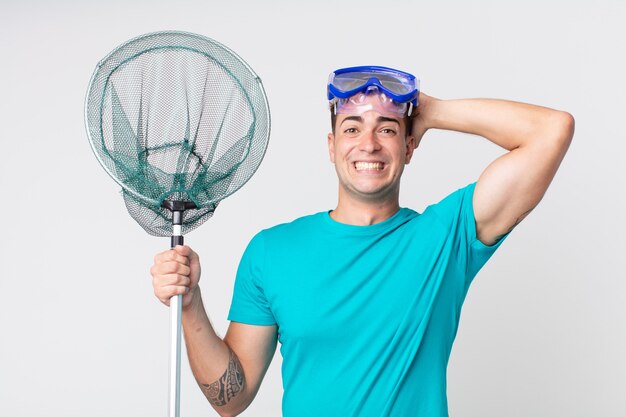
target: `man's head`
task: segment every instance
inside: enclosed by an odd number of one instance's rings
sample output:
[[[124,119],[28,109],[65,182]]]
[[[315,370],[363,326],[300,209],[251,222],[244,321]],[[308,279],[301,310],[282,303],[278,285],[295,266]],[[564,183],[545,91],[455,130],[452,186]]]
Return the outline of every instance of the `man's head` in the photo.
[[[328,136],[329,155],[336,168],[340,185],[340,195],[364,201],[378,202],[398,200],[400,178],[405,164],[409,163],[415,148],[415,141],[411,134],[411,122],[410,115],[418,97],[417,80],[412,75],[383,67],[355,67],[336,71],[329,78],[328,92],[331,108],[331,118],[333,130]]]

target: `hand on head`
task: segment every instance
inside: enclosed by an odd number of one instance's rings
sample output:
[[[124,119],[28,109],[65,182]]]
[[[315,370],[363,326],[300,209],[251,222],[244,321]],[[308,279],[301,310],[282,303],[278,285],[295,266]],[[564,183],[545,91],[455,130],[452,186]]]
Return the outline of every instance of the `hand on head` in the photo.
[[[417,148],[423,136],[430,127],[430,116],[432,109],[432,104],[436,99],[427,95],[420,91],[419,96],[417,109],[413,110],[411,118],[412,124],[412,135],[415,140],[415,148]]]

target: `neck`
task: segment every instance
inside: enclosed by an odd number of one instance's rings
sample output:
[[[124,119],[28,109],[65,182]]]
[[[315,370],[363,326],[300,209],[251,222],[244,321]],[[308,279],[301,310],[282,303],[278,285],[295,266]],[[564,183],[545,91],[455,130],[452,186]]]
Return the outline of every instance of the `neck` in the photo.
[[[340,192],[338,204],[336,209],[330,213],[330,217],[334,220],[338,222],[351,225],[364,226],[371,225],[382,222],[388,219],[398,212],[399,208],[399,203],[398,198],[380,201],[367,201],[351,198],[343,198]]]

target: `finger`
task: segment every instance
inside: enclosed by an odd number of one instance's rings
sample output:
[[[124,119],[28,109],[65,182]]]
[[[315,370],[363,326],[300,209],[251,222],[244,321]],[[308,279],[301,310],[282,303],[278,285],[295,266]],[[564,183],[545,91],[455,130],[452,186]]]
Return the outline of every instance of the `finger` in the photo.
[[[185,275],[189,275],[191,270],[189,266],[180,263],[175,261],[168,261],[155,266],[154,270],[155,274],[152,275],[156,275],[177,274]]]
[[[199,263],[199,255],[189,247],[189,253],[188,257],[192,263],[193,262]]]
[[[189,287],[171,285],[166,287],[161,288],[161,289],[157,295],[162,301],[171,299],[174,296],[187,294],[189,291]]]
[[[183,256],[187,257],[193,252],[189,246],[185,245],[176,245],[173,250],[177,252],[179,254]]]
[[[184,275],[174,274],[166,274],[164,275],[158,275],[153,279],[153,283],[155,287],[164,287],[173,285],[184,286],[190,287],[191,281],[190,277]]]
[[[197,253],[190,247],[186,245],[183,246],[179,245],[174,248],[174,249],[177,253],[188,258],[191,261],[199,261],[199,257]]]
[[[183,295],[189,293],[189,287],[171,285],[171,286],[162,287],[157,290],[155,290],[155,294],[160,301],[168,305],[171,298],[178,295]]]
[[[159,263],[170,259],[172,250],[171,249],[159,253],[155,255],[154,259],[154,263]]]
[[[176,251],[171,249],[170,250],[162,252],[156,255],[154,259],[155,264],[157,264],[172,261],[178,262],[189,266],[189,258],[186,256],[180,254]]]

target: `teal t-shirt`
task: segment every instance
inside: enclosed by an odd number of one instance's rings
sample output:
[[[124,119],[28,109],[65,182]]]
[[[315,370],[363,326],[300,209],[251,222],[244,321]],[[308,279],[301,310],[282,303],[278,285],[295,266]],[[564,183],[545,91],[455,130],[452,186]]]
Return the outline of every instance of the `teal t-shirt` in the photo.
[[[229,320],[255,325],[277,325],[283,364],[283,417],[371,417],[397,416],[448,417],[446,391],[446,368],[458,325],[462,305],[472,279],[505,239],[489,247],[477,240],[472,201],[475,182],[452,193],[438,203],[427,207],[422,214],[404,207],[386,221],[370,226],[356,226],[337,223],[325,211],[262,231],[253,238],[243,255],[237,274]]]

